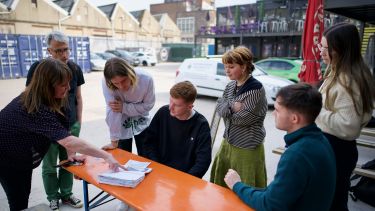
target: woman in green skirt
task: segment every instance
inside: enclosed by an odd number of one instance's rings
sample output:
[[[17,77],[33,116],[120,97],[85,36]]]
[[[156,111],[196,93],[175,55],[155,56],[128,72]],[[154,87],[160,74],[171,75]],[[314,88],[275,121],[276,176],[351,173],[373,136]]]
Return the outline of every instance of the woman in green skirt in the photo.
[[[264,148],[263,144],[265,135],[265,130],[263,124],[267,109],[267,102],[263,85],[251,75],[254,69],[253,60],[253,56],[248,48],[240,46],[224,54],[222,59],[225,69],[227,75],[232,81],[228,83],[222,97],[217,102],[217,110],[220,116],[224,119],[225,129],[222,143],[218,152],[215,157],[211,172],[211,182],[226,187],[224,180],[225,175],[228,169],[233,169],[238,172],[243,182],[249,185],[261,188],[266,186],[266,174]]]

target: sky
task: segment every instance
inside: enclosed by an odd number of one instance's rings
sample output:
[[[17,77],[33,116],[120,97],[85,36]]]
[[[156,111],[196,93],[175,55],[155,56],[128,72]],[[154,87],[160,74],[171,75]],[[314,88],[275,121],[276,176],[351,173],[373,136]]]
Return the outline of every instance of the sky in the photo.
[[[97,6],[101,5],[112,4],[110,3],[118,2],[122,3],[126,10],[131,11],[147,9],[149,10],[149,5],[151,4],[155,4],[162,3],[165,1],[163,0],[88,0]],[[221,7],[233,5],[237,5],[254,3],[257,1],[255,0],[215,0],[215,6],[217,7]]]

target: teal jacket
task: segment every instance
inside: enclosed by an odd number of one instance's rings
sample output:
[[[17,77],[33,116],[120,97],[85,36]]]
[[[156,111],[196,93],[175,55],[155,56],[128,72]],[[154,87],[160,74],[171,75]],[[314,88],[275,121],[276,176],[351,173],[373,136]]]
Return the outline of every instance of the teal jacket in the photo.
[[[234,185],[233,191],[249,206],[257,210],[271,210],[290,211],[294,210],[313,211],[319,210],[320,211],[329,210],[335,192],[336,174],[335,156],[328,141],[322,133],[315,123],[288,134],[284,137],[287,147],[285,153],[281,156],[274,179],[266,188],[260,189],[249,186],[239,182]]]

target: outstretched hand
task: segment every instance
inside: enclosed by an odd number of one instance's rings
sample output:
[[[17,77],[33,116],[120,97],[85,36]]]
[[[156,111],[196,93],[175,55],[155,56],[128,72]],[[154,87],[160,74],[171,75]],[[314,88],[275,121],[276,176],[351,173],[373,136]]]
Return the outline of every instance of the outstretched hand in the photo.
[[[105,160],[109,165],[109,167],[112,171],[117,172],[118,172],[120,168],[124,170],[127,170],[124,166],[119,163],[118,162],[112,155],[109,155],[108,158],[105,159]]]
[[[241,182],[241,179],[239,175],[235,170],[231,169],[230,168],[225,176],[224,180],[228,187],[232,190],[234,185],[238,182]]]

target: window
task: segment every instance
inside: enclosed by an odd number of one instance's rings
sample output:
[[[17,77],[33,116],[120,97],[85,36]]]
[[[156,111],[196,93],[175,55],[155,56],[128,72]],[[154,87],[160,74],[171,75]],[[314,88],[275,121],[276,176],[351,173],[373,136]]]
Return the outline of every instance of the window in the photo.
[[[217,75],[226,76],[224,65],[221,63],[217,63],[217,74],[216,72]]]
[[[270,67],[271,70],[290,70],[294,68],[295,67],[291,64],[287,62],[281,61],[276,61],[272,62],[272,63]]]
[[[263,62],[257,63],[257,65],[264,69],[267,69],[265,70],[269,69],[271,64],[270,63],[272,62],[267,61]]]
[[[195,30],[195,18],[193,17],[183,17],[181,18],[177,18],[177,25],[181,32],[186,34],[187,33],[194,34]]]

